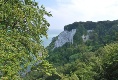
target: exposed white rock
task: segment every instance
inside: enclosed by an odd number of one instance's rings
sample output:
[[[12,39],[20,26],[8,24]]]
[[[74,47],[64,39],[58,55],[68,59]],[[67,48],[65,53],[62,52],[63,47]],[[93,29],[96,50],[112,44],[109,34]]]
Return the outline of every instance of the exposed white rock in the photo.
[[[89,39],[89,35],[82,35],[83,42],[85,42]]]
[[[87,35],[82,35],[83,42],[86,42],[89,38],[90,33],[94,30],[87,30]]]
[[[87,33],[89,33],[93,32],[93,30],[87,30]]]
[[[72,29],[71,31],[64,31],[59,34],[58,38],[55,42],[55,44],[54,48],[57,48],[62,46],[66,43],[69,42],[73,44],[73,36],[75,35],[76,31],[76,29]]]

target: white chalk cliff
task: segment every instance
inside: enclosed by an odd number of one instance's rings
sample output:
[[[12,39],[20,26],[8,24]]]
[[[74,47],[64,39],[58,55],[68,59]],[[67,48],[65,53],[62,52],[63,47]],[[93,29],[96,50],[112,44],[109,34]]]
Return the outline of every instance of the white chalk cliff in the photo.
[[[57,48],[62,46],[66,43],[69,42],[73,44],[73,36],[75,35],[76,31],[76,29],[72,29],[71,31],[64,31],[59,34],[58,38],[55,42],[54,48]]]

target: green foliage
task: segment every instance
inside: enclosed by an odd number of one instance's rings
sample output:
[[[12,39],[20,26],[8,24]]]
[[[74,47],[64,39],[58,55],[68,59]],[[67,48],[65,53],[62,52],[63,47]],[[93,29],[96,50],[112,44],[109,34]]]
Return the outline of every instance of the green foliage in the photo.
[[[82,34],[83,35],[87,35],[87,30],[91,30],[93,31],[88,34],[89,36],[89,40],[85,42],[87,43],[84,43],[88,46],[92,46],[93,47],[92,51],[94,51],[98,49],[98,48],[114,41],[117,41],[118,40],[117,35],[118,37],[118,28],[117,23],[118,25],[118,20],[113,20],[115,21],[104,21],[94,22],[90,21],[84,22],[75,22],[72,24],[71,24],[64,26],[64,30],[72,31],[70,30],[75,29],[76,29],[76,34],[74,36],[74,41],[73,45],[76,46],[82,44],[83,44]]]
[[[118,54],[118,43],[116,42],[117,43],[112,43],[108,45],[104,46],[104,48],[100,47],[97,51],[93,52],[89,51],[89,50],[87,51],[71,55],[69,59],[71,60],[67,62],[65,62],[62,66],[60,62],[57,66],[57,64],[53,64],[57,67],[57,71],[61,76],[61,80],[116,80],[118,79],[117,74],[118,76],[118,56],[117,58]],[[61,59],[59,60],[64,62],[64,58],[62,61]],[[54,59],[58,58],[60,57],[57,57]],[[52,62],[56,63],[53,61],[52,61]],[[53,55],[55,55],[54,53]],[[67,55],[66,53],[65,55]],[[74,76],[76,77],[73,77]]]
[[[117,74],[118,76],[118,67],[117,69],[118,65],[118,43],[113,43],[111,44],[106,46],[101,50],[103,51],[100,51],[96,54],[99,55],[100,59],[101,57],[103,71],[101,72],[103,73],[100,73],[101,78],[104,78],[108,80],[117,80],[118,78]]]
[[[76,33],[74,36],[74,40],[73,44],[67,43],[61,47],[57,48],[53,50],[50,48],[48,48],[49,52],[49,56],[47,58],[57,69],[57,71],[60,75],[61,79],[59,80],[118,80],[118,76],[117,78],[118,72],[118,50],[118,25],[118,20],[114,20],[116,21],[105,21],[93,22],[89,21],[85,22],[75,22],[72,24],[67,25],[64,27],[64,31],[65,30],[71,31],[72,29],[76,29]],[[85,42],[83,41],[82,36],[82,35],[86,35],[88,34],[89,36],[89,39]],[[52,42],[48,47],[52,46],[56,40]],[[93,30],[89,34],[87,32],[87,30]]]
[[[55,68],[50,64],[49,63],[48,61],[44,60],[43,60],[39,63],[41,64],[36,65],[33,67],[32,67],[30,72],[28,72],[24,78],[24,80],[42,80],[43,79],[44,80],[49,78],[50,77],[56,75],[54,76],[59,76],[58,73],[57,73]]]
[[[40,74],[40,71],[44,70],[43,73],[45,72],[45,74],[52,74],[50,73],[54,70],[49,70],[49,72],[48,73],[48,69],[52,69],[54,68],[50,67],[51,65],[44,60],[47,55],[47,51],[45,49],[41,44],[41,39],[43,36],[47,37],[47,32],[48,28],[50,25],[44,17],[45,15],[50,16],[51,16],[51,14],[47,12],[43,6],[39,7],[37,2],[30,0],[7,0],[3,0],[3,4],[0,7],[0,11],[2,11],[3,12],[1,16],[0,17],[3,16],[3,18],[4,19],[0,20],[0,57],[0,78],[3,80],[21,80],[22,77],[20,76],[22,72],[27,73],[26,68],[31,65],[31,68],[37,65],[38,67],[37,68]],[[39,66],[35,63],[39,63],[40,64]]]

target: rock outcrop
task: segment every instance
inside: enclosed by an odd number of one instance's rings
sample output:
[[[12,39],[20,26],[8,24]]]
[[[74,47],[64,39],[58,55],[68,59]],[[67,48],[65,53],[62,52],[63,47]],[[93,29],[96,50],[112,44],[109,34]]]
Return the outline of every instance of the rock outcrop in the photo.
[[[89,39],[90,33],[94,30],[87,30],[87,35],[82,35],[83,42],[85,42]]]
[[[69,42],[73,44],[73,36],[75,35],[76,31],[76,29],[72,29],[71,31],[64,31],[59,34],[58,38],[55,42],[54,48],[57,48],[62,46],[66,43]]]

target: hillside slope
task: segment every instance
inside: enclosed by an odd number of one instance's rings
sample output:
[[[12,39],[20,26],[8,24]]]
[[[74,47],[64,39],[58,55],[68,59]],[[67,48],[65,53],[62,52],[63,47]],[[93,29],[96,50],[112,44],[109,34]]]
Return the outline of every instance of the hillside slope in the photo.
[[[49,57],[46,59],[48,60],[57,68],[57,72],[61,75],[61,80],[101,80],[118,80],[118,77],[115,75],[118,75],[118,45],[117,47],[118,43],[118,20],[113,20],[115,21],[104,21],[94,22],[90,21],[84,22],[75,22],[71,24],[64,26],[64,31],[57,36],[53,38],[51,43],[50,44],[47,48],[49,52]],[[57,45],[58,43],[58,47]]]

